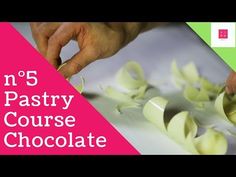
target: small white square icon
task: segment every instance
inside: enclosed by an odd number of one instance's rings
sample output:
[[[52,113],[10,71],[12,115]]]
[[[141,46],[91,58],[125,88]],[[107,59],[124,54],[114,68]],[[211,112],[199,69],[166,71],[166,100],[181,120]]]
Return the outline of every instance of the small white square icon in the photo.
[[[221,22],[223,23],[211,23],[211,47],[235,47],[235,23],[226,23]]]

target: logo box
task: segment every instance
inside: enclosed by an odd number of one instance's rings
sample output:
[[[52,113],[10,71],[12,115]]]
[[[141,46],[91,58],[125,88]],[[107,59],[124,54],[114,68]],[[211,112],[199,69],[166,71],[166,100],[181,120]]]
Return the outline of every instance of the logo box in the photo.
[[[211,23],[211,47],[235,47],[235,23]]]

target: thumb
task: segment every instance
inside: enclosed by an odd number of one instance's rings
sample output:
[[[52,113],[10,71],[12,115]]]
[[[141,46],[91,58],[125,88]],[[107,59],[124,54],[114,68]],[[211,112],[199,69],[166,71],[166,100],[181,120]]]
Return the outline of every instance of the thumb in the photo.
[[[236,91],[236,73],[235,72],[231,72],[226,82],[226,92],[229,94],[235,93]]]
[[[89,64],[94,61],[98,58],[96,54],[93,52],[91,52],[91,50],[84,49],[82,50],[81,50],[77,53],[70,59],[65,62],[65,63],[61,65],[58,70],[65,78],[69,78],[75,74],[76,74],[82,70],[85,67]]]

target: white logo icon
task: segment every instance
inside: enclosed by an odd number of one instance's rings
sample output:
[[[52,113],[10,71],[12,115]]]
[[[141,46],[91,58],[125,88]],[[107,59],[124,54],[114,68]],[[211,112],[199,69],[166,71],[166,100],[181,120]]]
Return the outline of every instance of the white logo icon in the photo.
[[[235,47],[235,23],[211,23],[211,47]]]

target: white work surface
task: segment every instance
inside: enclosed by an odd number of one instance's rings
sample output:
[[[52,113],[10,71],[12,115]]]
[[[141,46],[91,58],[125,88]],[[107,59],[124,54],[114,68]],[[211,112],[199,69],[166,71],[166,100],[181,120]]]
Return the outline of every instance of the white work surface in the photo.
[[[179,24],[172,24],[165,27],[158,28],[142,34],[130,44],[124,48],[114,56],[107,59],[94,62],[87,67],[79,74],[71,79],[72,84],[77,84],[80,82],[79,75],[83,76],[86,80],[85,93],[88,99],[105,118],[117,128],[140,153],[145,154],[190,154],[181,147],[162,133],[152,124],[147,121],[142,114],[142,109],[127,109],[120,116],[114,112],[116,103],[108,98],[104,97],[100,87],[104,87],[108,85],[115,85],[115,73],[129,60],[136,60],[141,64],[144,70],[146,78],[151,85],[155,87],[149,90],[146,95],[146,100],[155,96],[163,96],[169,100],[171,107],[181,110],[185,110],[190,111],[193,116],[201,122],[206,122],[211,125],[213,122],[216,126],[216,129],[221,130],[230,129],[235,132],[236,129],[221,119],[215,112],[213,108],[206,111],[196,111],[191,104],[184,99],[180,90],[176,89],[171,80],[170,64],[174,58],[180,67],[181,66],[191,61],[195,63],[198,68],[201,75],[216,83],[224,83],[228,75],[230,70],[219,57],[194,34],[183,22]],[[33,41],[28,23],[12,23],[18,30],[22,34],[35,46]],[[78,49],[76,42],[71,42],[63,50],[61,56],[64,60],[70,58]],[[236,154],[236,138],[232,136],[227,135],[229,146],[227,154]]]

